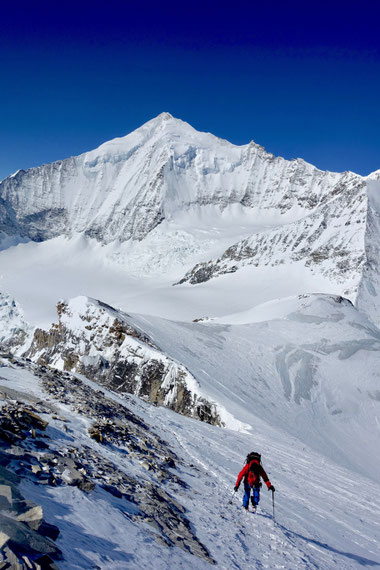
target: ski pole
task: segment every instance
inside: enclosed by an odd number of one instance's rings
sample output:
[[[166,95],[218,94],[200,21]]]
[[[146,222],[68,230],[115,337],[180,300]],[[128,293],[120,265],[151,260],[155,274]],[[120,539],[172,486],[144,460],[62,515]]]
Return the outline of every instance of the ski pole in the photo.
[[[274,495],[274,491],[272,491],[272,500],[273,516],[273,521],[275,521],[275,510]]]
[[[233,498],[236,491],[235,492],[235,488],[232,492],[229,502],[229,504],[232,504]]]

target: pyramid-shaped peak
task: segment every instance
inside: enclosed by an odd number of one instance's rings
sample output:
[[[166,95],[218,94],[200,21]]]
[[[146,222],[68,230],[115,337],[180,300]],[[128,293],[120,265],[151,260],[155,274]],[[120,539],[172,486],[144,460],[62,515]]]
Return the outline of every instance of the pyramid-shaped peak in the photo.
[[[178,118],[173,117],[169,112],[163,112],[155,117],[149,120],[138,128],[135,132],[144,131],[148,130],[152,128],[154,129],[171,128],[177,129],[178,127],[183,128],[189,128],[193,131],[196,131],[193,127],[184,121]]]
[[[164,120],[167,120],[174,119],[174,118],[170,113],[166,112],[161,112],[163,113],[159,114],[157,118]]]

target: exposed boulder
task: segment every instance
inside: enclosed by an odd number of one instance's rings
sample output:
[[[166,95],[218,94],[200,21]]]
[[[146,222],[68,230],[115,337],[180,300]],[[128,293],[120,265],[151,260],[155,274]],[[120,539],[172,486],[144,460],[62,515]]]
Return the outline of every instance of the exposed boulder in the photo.
[[[3,513],[0,513],[0,548],[4,548],[4,546],[9,545],[13,551],[17,550],[21,554],[30,554],[35,555],[39,553],[44,554],[48,554],[58,559],[62,556],[58,547],[50,540],[34,530],[28,525],[23,522]]]

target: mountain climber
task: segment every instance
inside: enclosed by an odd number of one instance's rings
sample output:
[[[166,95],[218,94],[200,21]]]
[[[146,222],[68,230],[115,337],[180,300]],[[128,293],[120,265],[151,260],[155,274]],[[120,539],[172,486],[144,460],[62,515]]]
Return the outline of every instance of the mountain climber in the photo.
[[[252,452],[247,455],[246,464],[239,474],[234,489],[235,493],[237,491],[243,478],[244,478],[244,487],[245,493],[243,499],[243,505],[246,510],[248,510],[249,500],[251,492],[252,491],[251,503],[253,512],[255,512],[260,499],[260,489],[261,485],[260,478],[262,477],[267,486],[268,490],[274,492],[275,490],[261,464],[261,454],[254,452]]]

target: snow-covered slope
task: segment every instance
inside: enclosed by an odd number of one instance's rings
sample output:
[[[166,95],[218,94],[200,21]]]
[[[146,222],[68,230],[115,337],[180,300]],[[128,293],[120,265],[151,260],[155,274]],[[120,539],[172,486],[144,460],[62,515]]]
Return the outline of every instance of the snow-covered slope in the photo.
[[[376,479],[380,468],[379,456],[372,451],[379,445],[379,432],[378,417],[380,401],[380,332],[370,321],[355,309],[349,301],[339,297],[314,295],[299,297],[265,305],[258,309],[232,316],[199,323],[179,323],[146,316],[136,316],[136,324],[144,329],[160,348],[184,364],[210,398],[222,405],[239,421],[252,425],[252,416],[262,419],[268,426],[275,426],[346,467]]]
[[[26,473],[21,488],[23,496],[42,506],[44,517],[61,530],[55,545],[62,551],[63,558],[57,566],[64,570],[81,570],[93,568],[122,570],[155,568],[207,569],[215,563],[220,568],[252,568],[296,570],[377,567],[380,563],[378,535],[379,484],[342,467],[282,431],[266,425],[252,413],[252,404],[245,399],[240,402],[252,420],[252,429],[239,432],[219,428],[181,416],[163,408],[156,408],[136,399],[122,399],[90,382],[31,366],[28,362],[2,360],[0,390],[17,390],[17,402],[31,402],[49,424],[44,435],[26,443],[28,454],[21,456],[13,445],[13,468],[26,471],[37,443],[46,444],[39,449],[33,464],[35,473],[42,467],[41,474]],[[263,487],[258,514],[244,513],[241,506],[242,489],[232,498],[232,491],[247,450],[260,449],[264,466],[275,488],[275,523],[270,494]],[[108,427],[107,438],[102,443],[91,437],[92,425],[106,414],[103,430]],[[122,418],[127,429],[114,431]]]
[[[195,323],[181,323],[148,316],[124,314],[91,299],[79,298],[58,305],[59,321],[47,332],[37,329],[31,346],[24,355],[40,363],[81,373],[118,392],[136,394],[152,402],[211,423],[221,423],[232,429],[250,428],[257,419],[299,440],[338,463],[376,480],[380,467],[379,458],[370,451],[378,447],[379,435],[377,416],[380,399],[380,331],[345,298],[322,295],[302,295],[262,305],[245,312]]]
[[[185,280],[191,283],[199,283],[221,274],[237,271],[240,267],[249,264],[256,266],[276,266],[285,263],[289,265],[299,262],[310,268],[311,272],[328,277],[332,281],[339,283],[346,295],[353,294],[350,285],[353,280],[357,287],[358,274],[360,276],[365,260],[364,238],[366,227],[367,200],[365,185],[349,174],[342,178],[338,193],[335,189],[330,196],[309,213],[296,220],[265,230],[257,232],[251,236],[229,247],[217,261],[200,264],[186,275]]]

